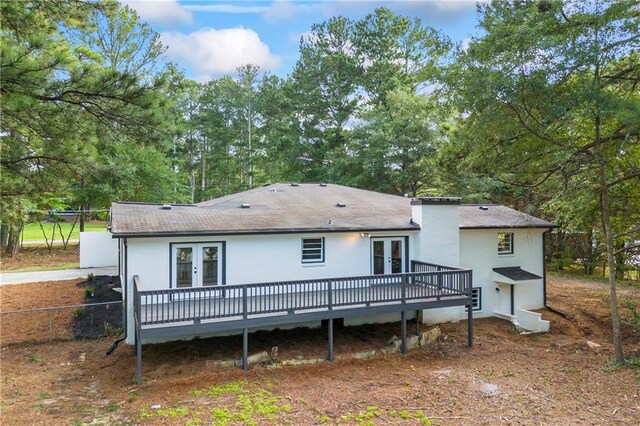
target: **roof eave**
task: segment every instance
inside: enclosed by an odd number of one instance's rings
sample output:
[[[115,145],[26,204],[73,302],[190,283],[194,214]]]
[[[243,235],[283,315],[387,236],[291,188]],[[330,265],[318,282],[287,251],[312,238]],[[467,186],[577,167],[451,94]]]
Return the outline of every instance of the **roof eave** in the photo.
[[[325,228],[295,228],[285,229],[251,230],[213,231],[179,231],[157,232],[112,232],[112,238],[145,238],[168,237],[212,236],[255,235],[266,235],[285,234],[308,233],[333,233],[356,232],[378,232],[401,231],[419,231],[421,227],[417,226],[385,228],[374,228],[368,227],[356,228],[352,227],[346,228],[340,228],[338,227],[329,229]]]
[[[507,226],[503,225],[499,226],[490,225],[484,226],[460,226],[460,229],[472,229],[470,230],[479,229],[543,229],[558,228],[560,225],[552,224],[541,225],[515,226]]]

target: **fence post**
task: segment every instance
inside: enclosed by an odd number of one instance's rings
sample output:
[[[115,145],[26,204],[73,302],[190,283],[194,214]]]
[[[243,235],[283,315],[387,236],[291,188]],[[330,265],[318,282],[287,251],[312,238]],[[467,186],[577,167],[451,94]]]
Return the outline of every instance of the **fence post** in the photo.
[[[48,311],[49,321],[49,343],[53,342],[52,341],[52,310],[50,310]]]

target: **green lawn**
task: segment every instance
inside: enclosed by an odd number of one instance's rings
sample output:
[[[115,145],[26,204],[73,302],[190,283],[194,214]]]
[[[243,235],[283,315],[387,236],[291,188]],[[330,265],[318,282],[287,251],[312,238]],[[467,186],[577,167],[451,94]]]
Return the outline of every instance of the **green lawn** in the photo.
[[[44,241],[45,238],[41,229],[38,223],[29,223],[24,226],[23,233],[23,241]],[[85,223],[85,231],[90,232],[106,232],[106,222],[93,221]],[[48,239],[51,239],[53,226],[53,223],[42,223]],[[72,223],[65,223],[60,224],[65,237],[66,239],[72,226]],[[79,224],[76,225],[71,236],[71,240],[77,240],[79,237]],[[62,242],[59,230],[56,225],[54,241]]]

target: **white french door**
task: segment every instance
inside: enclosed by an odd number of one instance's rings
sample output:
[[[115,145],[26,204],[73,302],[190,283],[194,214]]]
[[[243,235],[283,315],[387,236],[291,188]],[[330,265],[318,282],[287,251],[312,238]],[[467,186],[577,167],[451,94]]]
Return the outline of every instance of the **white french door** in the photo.
[[[173,245],[172,256],[172,288],[212,287],[222,283],[222,244],[218,243],[191,243],[187,244],[177,244]]]
[[[372,256],[372,272],[374,275],[383,274],[400,273],[405,272],[404,261],[404,238],[399,237],[397,238],[371,238],[372,246],[371,250]]]

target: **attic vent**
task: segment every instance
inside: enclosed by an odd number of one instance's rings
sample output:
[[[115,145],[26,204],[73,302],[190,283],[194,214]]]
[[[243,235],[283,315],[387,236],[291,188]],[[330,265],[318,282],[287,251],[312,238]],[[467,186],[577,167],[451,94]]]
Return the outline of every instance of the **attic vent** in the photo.
[[[170,210],[172,209],[172,205],[170,204],[163,204],[161,208],[161,209],[166,210]]]
[[[294,187],[298,187],[300,185],[297,183],[291,183],[290,186]]]
[[[325,183],[320,183],[319,186],[322,187],[326,187],[329,186]]]
[[[339,202],[335,205],[338,207],[342,208],[346,207],[346,203],[340,202]]]
[[[241,208],[246,209],[250,208],[250,204],[246,203],[242,203],[240,206]]]
[[[488,207],[484,206],[480,206],[479,208],[480,210],[484,210],[484,211],[488,210]]]

